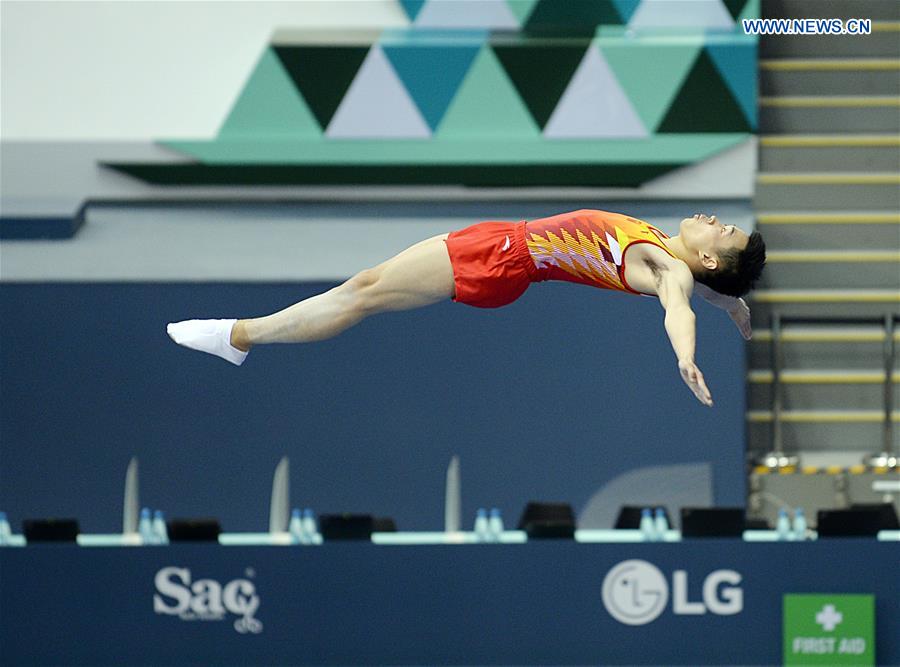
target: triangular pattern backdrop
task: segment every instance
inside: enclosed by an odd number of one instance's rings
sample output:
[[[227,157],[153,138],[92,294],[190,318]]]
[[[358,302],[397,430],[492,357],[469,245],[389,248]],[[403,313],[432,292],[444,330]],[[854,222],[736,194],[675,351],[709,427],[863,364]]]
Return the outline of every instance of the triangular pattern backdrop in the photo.
[[[327,136],[333,138],[364,138],[368,137],[395,138],[421,138],[430,136],[430,129],[380,46],[376,44],[369,51],[328,126]]]
[[[259,118],[258,134],[285,133],[295,124],[298,138],[310,136],[307,108],[311,109],[320,126],[320,133],[333,138],[393,138],[476,139],[488,135],[512,137],[563,136],[571,137],[635,136],[634,113],[649,133],[749,133],[756,125],[756,44],[748,37],[713,34],[631,36],[613,35],[587,39],[549,39],[484,35],[480,44],[470,35],[456,41],[436,37],[430,43],[416,33],[405,38],[395,33],[381,43],[356,46],[280,46],[274,47],[288,76],[278,75],[271,57],[261,58],[219,136],[252,135],[251,120]],[[579,88],[594,87],[593,93],[580,102],[584,108],[560,110],[548,135],[547,127],[590,49],[602,52],[602,66],[580,71]],[[287,118],[280,119],[276,110],[288,105]],[[284,90],[285,81],[294,81],[294,91]],[[612,104],[621,105],[622,114],[608,108]]]
[[[697,28],[713,27],[725,30],[733,27],[739,17],[753,18],[746,13],[748,0],[405,0],[397,0],[414,28],[481,28],[491,30],[504,30],[517,29],[530,33],[556,34],[567,36],[592,34],[597,27],[603,25],[617,25],[673,27],[685,25]]]
[[[384,46],[384,51],[433,131],[440,122],[480,49],[480,44],[445,45],[423,44],[393,44]],[[434,72],[440,72],[441,76],[435,76]]]
[[[544,130],[545,137],[573,138],[600,137],[645,137],[648,133],[630,100],[622,88],[616,76],[597,47],[592,45],[586,52],[583,59]]]
[[[470,164],[470,184],[485,180],[490,164],[551,169],[554,164],[607,166],[587,183],[610,186],[607,176],[619,168],[616,185],[639,185],[651,176],[706,158],[747,138],[757,128],[756,37],[743,34],[737,19],[758,13],[759,0],[479,0],[396,0],[409,21],[409,29],[368,32],[348,30],[334,36],[283,30],[266,46],[213,141],[171,141],[167,145],[195,157],[202,165],[313,165],[329,162],[346,166],[391,163],[394,167],[439,166],[440,174],[413,177],[460,182],[449,173]],[[273,182],[271,175],[251,178],[248,182]],[[295,169],[287,182],[306,179]]]
[[[541,133],[493,50],[486,43],[480,51],[454,97],[436,136],[443,139],[469,139],[489,137],[522,138],[537,139]]]
[[[303,96],[295,86],[273,50],[266,49],[259,61],[254,72],[230,112],[219,133],[220,137],[278,136],[307,139],[321,137],[321,128],[309,108]]]

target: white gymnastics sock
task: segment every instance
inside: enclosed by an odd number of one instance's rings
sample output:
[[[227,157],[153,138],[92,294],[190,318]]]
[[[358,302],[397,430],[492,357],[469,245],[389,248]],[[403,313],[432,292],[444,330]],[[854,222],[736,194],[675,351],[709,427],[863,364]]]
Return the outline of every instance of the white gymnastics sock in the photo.
[[[236,365],[241,365],[249,353],[237,349],[230,344],[231,331],[236,319],[211,319],[209,320],[189,320],[176,323],[168,323],[167,328],[168,335],[178,344],[192,349],[209,353],[220,357]]]

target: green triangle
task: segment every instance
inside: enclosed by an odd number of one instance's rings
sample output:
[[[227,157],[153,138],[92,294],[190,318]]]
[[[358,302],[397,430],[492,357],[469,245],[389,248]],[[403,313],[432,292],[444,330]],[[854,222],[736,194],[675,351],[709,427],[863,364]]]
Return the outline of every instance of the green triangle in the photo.
[[[702,48],[702,38],[690,39],[683,38],[669,43],[654,43],[651,47],[638,43],[626,43],[619,40],[600,41],[600,49],[648,131],[653,132],[663,117]]]
[[[741,14],[737,19],[738,26],[740,26],[740,22],[745,19],[757,19],[761,17],[760,0],[747,0],[746,4]]]
[[[539,0],[506,0],[512,12],[519,22],[520,26],[524,26],[528,18],[538,1]]]
[[[219,138],[251,137],[256,136],[288,136],[307,139],[322,136],[321,130],[303,98],[298,92],[273,51],[267,47],[219,131]]]
[[[569,39],[562,43],[544,43],[535,39],[533,43],[516,43],[494,46],[494,52],[499,59],[540,127],[544,127],[584,56],[589,43],[585,40]]]
[[[540,131],[490,47],[483,46],[457,92],[435,134],[436,139],[455,139],[489,137],[498,138],[536,138],[540,136]]]
[[[704,50],[700,55],[658,128],[656,133],[687,133],[710,132],[727,133],[748,132],[752,131],[743,112],[708,54]]]

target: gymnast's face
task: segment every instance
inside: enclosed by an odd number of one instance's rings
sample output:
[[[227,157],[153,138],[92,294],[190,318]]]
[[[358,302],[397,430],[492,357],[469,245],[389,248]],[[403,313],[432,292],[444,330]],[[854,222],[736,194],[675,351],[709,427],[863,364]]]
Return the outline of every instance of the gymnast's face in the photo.
[[[679,235],[687,249],[696,252],[702,264],[708,269],[715,269],[715,264],[724,251],[735,249],[740,251],[746,248],[749,238],[748,234],[734,225],[723,225],[715,215],[709,216],[699,213],[690,218],[686,218],[681,221]]]

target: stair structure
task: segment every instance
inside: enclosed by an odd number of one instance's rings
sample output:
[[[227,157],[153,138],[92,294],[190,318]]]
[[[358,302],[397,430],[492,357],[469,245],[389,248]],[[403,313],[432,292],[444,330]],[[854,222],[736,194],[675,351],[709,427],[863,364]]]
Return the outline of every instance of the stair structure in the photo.
[[[755,200],[757,228],[766,240],[768,261],[762,282],[751,296],[754,336],[748,352],[748,459],[758,465],[751,474],[750,511],[773,522],[778,503],[765,503],[765,482],[774,473],[806,475],[806,484],[815,484],[816,470],[898,475],[895,460],[873,459],[872,454],[900,452],[900,369],[896,366],[900,356],[900,2],[762,0],[764,18],[871,18],[872,34],[864,36],[769,35],[760,37],[760,113],[759,168]],[[773,314],[778,318],[780,368],[773,368]],[[894,367],[890,372],[884,366],[890,337],[895,344]],[[845,493],[841,502],[877,502],[878,497],[848,498]],[[892,315],[896,316],[891,334],[886,334]],[[889,414],[885,407],[886,396],[892,404]],[[823,481],[831,490],[834,479]]]

